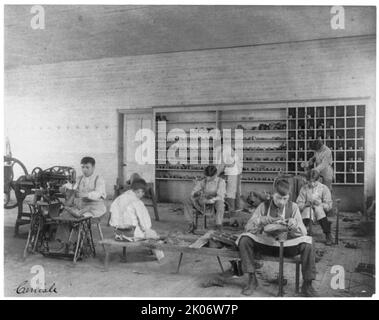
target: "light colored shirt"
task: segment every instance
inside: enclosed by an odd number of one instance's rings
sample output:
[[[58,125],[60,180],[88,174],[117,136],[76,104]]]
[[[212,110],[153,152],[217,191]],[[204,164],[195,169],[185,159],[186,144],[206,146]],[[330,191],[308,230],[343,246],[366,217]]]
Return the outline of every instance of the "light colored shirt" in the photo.
[[[106,198],[105,183],[104,179],[100,176],[95,174],[90,175],[92,176],[87,177],[83,176],[79,176],[74,187],[74,189],[78,190],[79,192],[88,193],[88,199],[95,201],[103,200]]]
[[[200,192],[205,196],[213,196],[215,200],[219,200],[224,201],[226,190],[226,185],[225,180],[219,177],[217,177],[210,181],[207,181],[206,179],[196,182],[195,186],[192,191],[191,195],[192,197],[196,194],[194,193]]]
[[[249,232],[253,234],[257,234],[262,233],[264,226],[271,223],[268,218],[268,214],[272,217],[276,217],[280,216],[283,220],[285,211],[273,205],[270,206],[270,211],[266,216],[266,207],[263,201],[256,209],[251,217],[247,223],[245,227],[246,232]],[[307,231],[302,219],[299,208],[296,203],[292,203],[292,211],[291,218],[294,219],[294,226],[289,231],[289,235],[294,238],[294,237],[307,236]]]
[[[333,204],[330,190],[327,186],[317,181],[312,188],[308,183],[302,186],[299,193],[298,197],[296,201],[301,211],[303,211],[307,202],[312,202],[317,200],[321,203],[320,206],[326,211],[331,210]]]
[[[320,174],[323,177],[331,180],[333,177],[333,170],[332,166],[333,162],[332,152],[331,151],[327,146],[323,145],[320,150],[316,151],[310,161],[315,163],[315,165],[314,169],[316,169]]]
[[[110,212],[111,212],[110,225],[116,228],[120,228],[121,229],[126,228],[135,227],[134,234],[134,238],[145,238],[147,230],[151,229],[152,225],[150,216],[147,209],[145,205],[136,195],[133,190],[128,190],[115,199],[111,205]]]

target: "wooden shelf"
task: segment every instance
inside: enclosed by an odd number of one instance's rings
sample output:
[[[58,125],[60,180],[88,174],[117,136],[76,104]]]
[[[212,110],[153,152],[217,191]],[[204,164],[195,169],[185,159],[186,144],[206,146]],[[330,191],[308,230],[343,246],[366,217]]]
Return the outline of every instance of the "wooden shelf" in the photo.
[[[234,119],[221,119],[218,121],[223,122],[234,122],[238,123],[243,122],[283,122],[288,120],[286,119],[246,119],[242,120]]]
[[[332,185],[363,185],[365,159],[357,160],[358,156],[365,158],[363,154],[364,149],[357,149],[358,145],[365,147],[365,137],[366,131],[364,126],[366,110],[359,105],[335,105],[331,106],[326,104],[317,106],[285,107],[270,109],[269,114],[265,108],[251,110],[246,108],[214,111],[204,110],[197,111],[190,117],[180,120],[180,114],[172,115],[170,121],[170,114],[180,113],[179,109],[165,112],[160,114],[166,116],[168,124],[182,124],[187,136],[186,142],[196,141],[189,138],[189,125],[196,126],[198,130],[205,130],[204,134],[198,138],[207,137],[210,131],[206,129],[216,125],[222,135],[222,129],[243,130],[243,139],[235,139],[234,134],[231,142],[243,142],[243,153],[252,160],[243,160],[244,167],[249,169],[260,164],[269,164],[265,167],[279,168],[285,172],[295,174],[304,173],[303,169],[299,167],[300,163],[309,159],[313,151],[308,149],[309,142],[319,138],[318,136],[321,132],[326,145],[330,147],[334,156],[334,169],[339,181]],[[245,177],[273,177],[281,172],[274,170],[255,170],[243,170],[241,182],[245,184],[272,184],[273,181],[249,180]],[[204,166],[200,161],[201,152],[207,151],[212,157],[214,150],[212,141],[209,148],[201,148],[200,143],[197,147],[199,158],[192,158],[192,161]],[[157,168],[156,171],[176,171],[201,173],[204,169]],[[193,181],[196,179],[174,178],[162,178],[156,177],[157,181],[179,182],[184,181]],[[251,149],[248,147],[267,146],[278,146],[279,142],[284,149],[266,150]],[[180,187],[174,184],[168,186],[164,192],[175,192]],[[279,122],[283,127],[265,130],[261,129]],[[279,157],[285,157],[285,160],[254,160],[255,156],[264,159]],[[167,150],[156,150],[166,154],[170,146],[179,141],[171,141],[166,144]],[[188,153],[192,148],[184,144],[187,151],[186,159],[189,163],[191,159]],[[298,129],[297,125],[307,126],[309,123],[313,125],[313,129],[309,128]],[[359,171],[351,172],[347,171],[350,163]],[[302,139],[297,139],[300,132],[304,133]],[[236,115],[236,111],[241,119],[231,119]],[[168,164],[167,160],[158,159],[159,162]],[[347,159],[350,153],[355,157],[351,160]],[[339,150],[338,146],[343,143],[344,149]],[[337,165],[345,171],[336,171]],[[337,140],[337,135],[346,137]],[[207,120],[214,115],[215,120]],[[318,128],[319,124],[323,124],[324,128]],[[291,146],[295,146],[295,150],[289,150]],[[298,146],[303,146],[304,150],[299,150]],[[295,135],[294,139],[289,139],[291,135]],[[346,149],[351,145],[355,149]],[[219,140],[225,142],[221,135]],[[245,139],[254,136],[256,139]],[[293,155],[294,161],[288,158]],[[210,158],[210,165],[214,161]],[[267,120],[267,116],[273,118]],[[271,139],[277,135],[277,139]],[[263,125],[258,129],[259,124]],[[300,156],[304,160],[299,160]],[[308,117],[310,112],[312,116]]]

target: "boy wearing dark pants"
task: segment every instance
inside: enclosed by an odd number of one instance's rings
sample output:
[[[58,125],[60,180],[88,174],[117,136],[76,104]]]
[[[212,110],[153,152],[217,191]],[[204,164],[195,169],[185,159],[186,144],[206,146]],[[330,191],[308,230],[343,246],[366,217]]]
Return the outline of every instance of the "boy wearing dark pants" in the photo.
[[[272,224],[285,223],[288,229],[288,238],[291,243],[283,249],[286,256],[292,256],[300,254],[302,263],[303,284],[301,289],[304,296],[310,297],[317,296],[312,284],[316,274],[314,250],[312,243],[312,239],[306,235],[307,232],[302,220],[298,206],[289,200],[290,185],[286,179],[280,178],[274,183],[274,193],[271,200],[265,201],[258,206],[253,215],[246,225],[246,233],[241,234],[237,241],[241,258],[243,272],[248,274],[248,283],[241,293],[245,295],[251,295],[258,286],[258,282],[255,272],[255,259],[257,252],[269,255],[278,256],[279,252],[278,242],[272,239],[268,240],[268,236],[264,234],[263,230],[265,226]]]
[[[307,178],[307,182],[301,189],[298,197],[296,201],[300,209],[304,224],[307,226],[312,223],[311,219],[318,221],[325,235],[326,239],[325,245],[332,245],[333,241],[331,234],[330,225],[325,212],[332,210],[332,200],[330,191],[328,187],[318,181],[320,176],[319,172],[314,169],[308,172]]]

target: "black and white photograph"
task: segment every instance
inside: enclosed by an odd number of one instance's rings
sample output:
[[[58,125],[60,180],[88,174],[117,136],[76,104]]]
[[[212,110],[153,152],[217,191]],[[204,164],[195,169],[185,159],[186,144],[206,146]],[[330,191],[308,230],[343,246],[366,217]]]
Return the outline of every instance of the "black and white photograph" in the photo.
[[[212,305],[194,303],[185,310],[158,308],[146,303],[139,314],[172,317],[180,313],[232,316],[238,309],[238,299],[376,299],[375,257],[376,245],[376,5],[334,5],[323,3],[319,5],[273,5],[225,2],[206,4],[195,2],[110,4],[82,3],[3,4],[3,126],[3,208],[2,212],[3,296],[7,299],[78,299],[93,298],[144,299],[216,299]]]

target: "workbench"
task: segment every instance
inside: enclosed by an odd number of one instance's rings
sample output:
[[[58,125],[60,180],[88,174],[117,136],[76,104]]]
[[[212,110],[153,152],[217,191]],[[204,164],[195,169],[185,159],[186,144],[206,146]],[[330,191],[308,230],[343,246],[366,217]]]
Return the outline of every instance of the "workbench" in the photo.
[[[175,252],[179,253],[179,261],[177,266],[176,273],[179,273],[182,260],[184,254],[195,255],[212,256],[216,257],[220,266],[222,273],[224,270],[220,257],[235,259],[240,259],[240,255],[238,250],[236,250],[225,248],[217,249],[219,248],[211,248],[202,246],[208,241],[209,232],[200,238],[196,237],[185,236],[185,239],[198,239],[190,245],[181,245],[169,244],[151,240],[147,240],[132,242],[127,242],[117,241],[113,239],[105,239],[99,242],[103,247],[105,251],[104,266],[105,271],[109,271],[109,263],[110,247],[118,247],[123,248],[123,256],[125,259],[126,255],[127,249],[144,248],[155,250],[161,250],[167,252]],[[290,257],[292,258],[282,257],[282,262],[279,257],[260,255],[258,259],[261,261],[278,262],[279,266],[279,279],[283,279],[283,264],[286,263],[296,264],[295,285],[296,293],[299,293],[300,268],[301,263],[300,256]],[[283,296],[283,286],[281,281],[279,281],[279,296]]]

